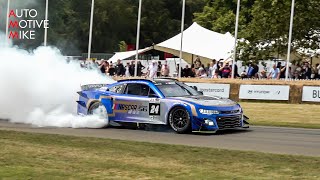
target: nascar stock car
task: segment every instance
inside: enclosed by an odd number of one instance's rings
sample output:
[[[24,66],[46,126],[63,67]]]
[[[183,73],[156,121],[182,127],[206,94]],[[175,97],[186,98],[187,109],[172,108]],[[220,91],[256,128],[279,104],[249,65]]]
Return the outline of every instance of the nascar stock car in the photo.
[[[82,90],[78,92],[79,96],[77,111],[79,115],[89,115],[98,110],[104,114],[106,121],[109,125],[114,123],[119,124],[131,123],[138,124],[149,124],[170,125],[173,130],[178,133],[197,132],[215,132],[218,130],[249,127],[247,121],[247,117],[243,115],[243,110],[239,104],[229,99],[225,99],[220,97],[204,96],[202,92],[197,91],[196,87],[191,87],[174,79],[159,78],[151,80],[147,79],[130,79],[120,80],[114,83],[102,85],[97,84],[81,86]]]

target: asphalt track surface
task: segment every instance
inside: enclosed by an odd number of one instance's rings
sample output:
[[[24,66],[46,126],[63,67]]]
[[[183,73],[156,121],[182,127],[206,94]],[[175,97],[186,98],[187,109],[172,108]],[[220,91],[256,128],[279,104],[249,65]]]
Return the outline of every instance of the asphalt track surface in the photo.
[[[91,137],[138,141],[142,142],[146,142],[183,145],[214,148],[263,152],[281,154],[301,155],[310,156],[320,156],[320,129],[287,128],[277,127],[272,127],[252,126],[248,129],[240,130],[225,131],[215,134],[177,134],[167,129],[138,130],[130,128],[116,128],[94,129],[74,129],[70,128],[38,127],[32,127],[31,125],[21,124],[14,124],[7,121],[0,120],[0,130],[10,130],[36,133],[57,134],[85,137]]]

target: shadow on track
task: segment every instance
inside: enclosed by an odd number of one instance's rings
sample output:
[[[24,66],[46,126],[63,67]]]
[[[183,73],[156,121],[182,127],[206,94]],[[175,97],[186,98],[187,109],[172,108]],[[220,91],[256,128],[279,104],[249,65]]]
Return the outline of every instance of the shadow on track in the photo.
[[[107,129],[111,128],[112,129],[126,129],[130,130],[147,131],[157,132],[170,133],[176,133],[167,125],[161,125],[143,124],[139,125],[139,127],[138,128],[136,124],[126,124],[128,125],[116,126],[112,126],[105,128]],[[188,134],[194,135],[207,136],[218,135],[237,134],[245,133],[253,131],[254,130],[250,129],[246,128],[247,129],[231,129],[223,130],[215,132],[203,132],[205,133],[198,132],[194,132]]]

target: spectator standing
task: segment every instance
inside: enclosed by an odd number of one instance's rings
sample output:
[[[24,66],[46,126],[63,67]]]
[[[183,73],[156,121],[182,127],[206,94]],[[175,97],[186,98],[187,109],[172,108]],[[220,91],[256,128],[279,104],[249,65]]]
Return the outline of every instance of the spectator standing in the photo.
[[[181,68],[181,77],[185,77],[185,75],[183,71],[183,68],[179,66],[181,65],[177,63],[176,69],[177,77],[179,76],[179,68]]]
[[[219,76],[222,77],[222,71],[220,70],[223,66],[224,68],[223,62],[224,60],[223,59],[219,59],[218,63],[217,64],[217,68],[219,71]]]
[[[207,76],[211,78],[212,74],[212,72],[210,72],[210,69],[213,69],[210,67],[214,66],[212,64],[212,62],[208,63],[207,62],[207,67],[205,67],[205,69]]]
[[[170,72],[169,65],[168,67],[167,62],[164,62],[166,63],[162,66],[161,71],[161,75],[165,77],[168,77]]]
[[[160,77],[161,76],[161,72],[162,66],[161,61],[158,61],[157,75],[157,77]]]
[[[266,79],[267,78],[267,74],[265,70],[262,70],[259,74],[259,78],[262,79]]]
[[[102,58],[99,68],[102,74],[105,74],[106,73],[105,64],[106,63]]]
[[[125,68],[125,75],[126,77],[130,77],[130,64],[131,63],[127,62]]]
[[[253,78],[254,76],[255,70],[252,64],[253,63],[249,63],[247,74],[248,79],[249,78]]]
[[[99,68],[101,72],[101,73],[106,74],[108,75],[109,71],[109,63],[106,61],[102,61],[100,66],[99,67]]]
[[[153,78],[157,77],[157,70],[158,68],[157,63],[154,59],[151,64],[150,62],[150,64],[148,68],[148,76],[149,78]]]
[[[243,79],[248,78],[247,73],[245,70],[240,74],[240,78]]]
[[[226,62],[224,66],[219,69],[219,70],[221,73],[221,78],[230,78],[232,70],[231,67],[230,67],[228,62]]]
[[[303,68],[301,68],[305,71],[304,72],[306,79],[311,79],[311,75],[312,73],[311,68],[308,62],[305,62]]]
[[[129,67],[130,76],[134,76],[135,66],[135,61],[131,61],[131,63]]]
[[[183,70],[184,77],[195,77],[195,75],[193,71],[191,70],[193,69],[194,71],[194,67],[194,63],[191,67],[193,67],[193,68],[190,68],[189,67],[187,64]]]
[[[110,63],[109,68],[109,74],[110,76],[114,76],[116,73],[114,72],[116,72],[115,68],[112,63]]]
[[[117,76],[121,76],[125,75],[125,69],[123,65],[120,60],[117,60],[117,63],[115,67],[116,74]]]
[[[311,79],[316,79],[317,69],[314,65],[311,65]]]
[[[281,66],[280,69],[280,79],[285,79],[286,77],[286,64],[285,66]]]
[[[316,65],[317,73],[317,77],[315,78],[320,79],[320,64],[318,62]]]
[[[219,72],[219,69],[215,69],[215,71],[212,77],[212,78],[217,79],[217,78],[221,78],[221,76],[219,74],[220,70]]]
[[[142,65],[140,61],[138,61],[137,70],[137,76],[142,76],[142,70],[145,69],[145,66]]]
[[[254,73],[253,77],[254,76],[256,78],[260,77],[259,76],[258,74],[259,72],[259,66],[255,63],[253,63]]]
[[[294,60],[291,64],[289,74],[290,72],[291,78],[296,79],[297,77],[296,69],[297,69],[296,61]]]
[[[213,77],[217,68],[217,61],[214,59],[213,59],[210,65],[209,72],[210,70],[210,74],[208,71],[208,75],[210,78],[214,78]],[[212,63],[212,68],[211,66]],[[209,76],[210,75],[212,76]]]
[[[195,62],[195,66],[196,74],[198,74],[198,71],[201,66],[202,65],[200,60],[199,60]]]
[[[278,62],[276,67],[280,70],[282,66],[281,63],[282,62]]]
[[[273,69],[272,67],[268,76],[269,80],[270,78],[273,79],[279,79],[280,75],[280,69],[276,67],[278,66],[274,64],[273,67]]]
[[[202,78],[207,78],[207,75],[205,70],[202,66],[200,69],[199,67],[199,77]]]

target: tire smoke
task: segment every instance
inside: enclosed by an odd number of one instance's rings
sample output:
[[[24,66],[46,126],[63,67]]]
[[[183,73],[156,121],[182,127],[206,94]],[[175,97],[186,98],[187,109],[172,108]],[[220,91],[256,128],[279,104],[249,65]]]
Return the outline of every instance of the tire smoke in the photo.
[[[80,84],[103,83],[110,83],[115,82],[111,79],[101,75],[97,70],[88,70],[81,68],[78,62],[71,62],[68,64],[58,49],[51,47],[40,47],[31,52],[14,47],[5,42],[0,41],[0,119],[9,119],[10,122],[17,123],[23,123],[30,124],[41,127],[46,126],[82,128],[99,128],[105,126],[107,120],[102,118],[98,115],[88,116],[84,117],[76,115],[76,111],[78,95],[76,92],[80,90]],[[1,41],[5,38],[0,37]]]

